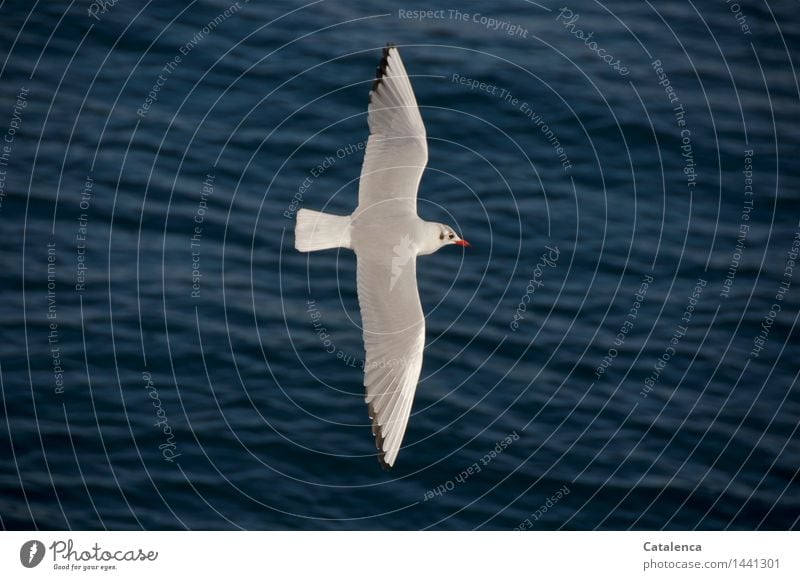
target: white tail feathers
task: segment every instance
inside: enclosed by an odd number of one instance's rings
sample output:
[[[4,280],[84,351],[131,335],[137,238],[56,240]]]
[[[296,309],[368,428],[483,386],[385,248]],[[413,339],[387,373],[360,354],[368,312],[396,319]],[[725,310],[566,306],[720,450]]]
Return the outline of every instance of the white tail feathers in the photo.
[[[350,248],[351,239],[350,237],[351,217],[334,215],[307,209],[300,209],[297,214],[295,232],[295,247],[298,251],[307,252],[340,247]]]

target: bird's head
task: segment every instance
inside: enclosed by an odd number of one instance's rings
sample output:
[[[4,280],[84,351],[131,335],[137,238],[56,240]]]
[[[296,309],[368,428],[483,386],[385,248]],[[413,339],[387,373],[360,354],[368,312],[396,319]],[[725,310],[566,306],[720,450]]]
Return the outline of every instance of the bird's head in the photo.
[[[468,247],[470,246],[469,242],[459,237],[451,227],[443,224],[438,224],[439,228],[438,238],[441,246],[445,245],[452,244]]]
[[[428,222],[425,240],[421,245],[419,254],[431,254],[444,246],[448,246],[453,243],[458,246],[469,247],[469,241],[461,239],[454,229],[447,225]]]

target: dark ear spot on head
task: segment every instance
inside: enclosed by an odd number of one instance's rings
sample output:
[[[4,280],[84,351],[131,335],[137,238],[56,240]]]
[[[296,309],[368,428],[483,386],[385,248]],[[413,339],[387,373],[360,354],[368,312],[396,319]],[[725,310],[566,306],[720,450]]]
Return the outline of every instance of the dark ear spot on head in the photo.
[[[444,239],[444,234],[445,233],[441,232],[439,237],[441,241],[442,240]]]

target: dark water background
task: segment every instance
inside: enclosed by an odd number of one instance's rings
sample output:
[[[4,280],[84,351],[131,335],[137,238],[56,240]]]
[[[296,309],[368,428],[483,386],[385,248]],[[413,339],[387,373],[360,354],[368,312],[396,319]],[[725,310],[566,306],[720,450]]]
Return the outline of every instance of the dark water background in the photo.
[[[172,3],[120,0],[93,18],[89,2],[3,2],[0,6],[0,138],[10,137],[0,209],[2,292],[0,311],[0,524],[7,529],[386,529],[796,529],[800,517],[797,324],[800,274],[789,259],[800,216],[797,2],[710,2],[570,2],[574,22],[551,1],[490,3],[244,2],[209,26],[231,4],[225,0]],[[291,212],[299,206],[345,214],[355,206],[369,84],[385,42],[399,43],[427,125],[430,159],[419,196],[422,217],[454,224],[474,246],[466,253],[451,247],[418,262],[429,344],[409,428],[395,470],[379,470],[362,394],[361,344],[352,254],[294,252]],[[400,10],[446,10],[423,21],[400,17]],[[658,59],[675,93],[672,103],[652,63]],[[558,247],[558,260],[535,269],[546,246]],[[454,82],[454,73],[498,88],[483,90]],[[616,70],[591,49],[603,49],[629,71]],[[514,329],[511,324],[526,291],[529,305]],[[325,335],[321,338],[308,311],[312,299]],[[745,195],[745,164],[752,165],[752,195]],[[494,31],[476,13],[507,23]],[[192,297],[193,269],[200,273],[199,296]],[[468,20],[450,17],[456,7]]]

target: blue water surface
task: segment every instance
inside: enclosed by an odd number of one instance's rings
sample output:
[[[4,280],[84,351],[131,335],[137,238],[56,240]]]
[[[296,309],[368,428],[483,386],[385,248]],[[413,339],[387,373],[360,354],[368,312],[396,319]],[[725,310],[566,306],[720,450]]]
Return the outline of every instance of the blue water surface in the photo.
[[[793,529],[800,521],[797,340],[800,225],[798,34],[795,2],[703,2],[541,1],[393,3],[196,0],[185,4],[120,0],[101,9],[87,2],[4,2],[0,8],[0,188],[2,299],[0,307],[0,526],[18,529]],[[380,471],[363,396],[363,356],[353,254],[345,250],[300,254],[294,250],[293,220],[299,207],[348,214],[355,206],[365,138],[367,96],[384,44],[399,45],[427,127],[430,158],[418,198],[421,217],[453,224],[473,247],[446,249],[418,261],[419,288],[428,324],[423,370],[403,448],[393,471]]]

